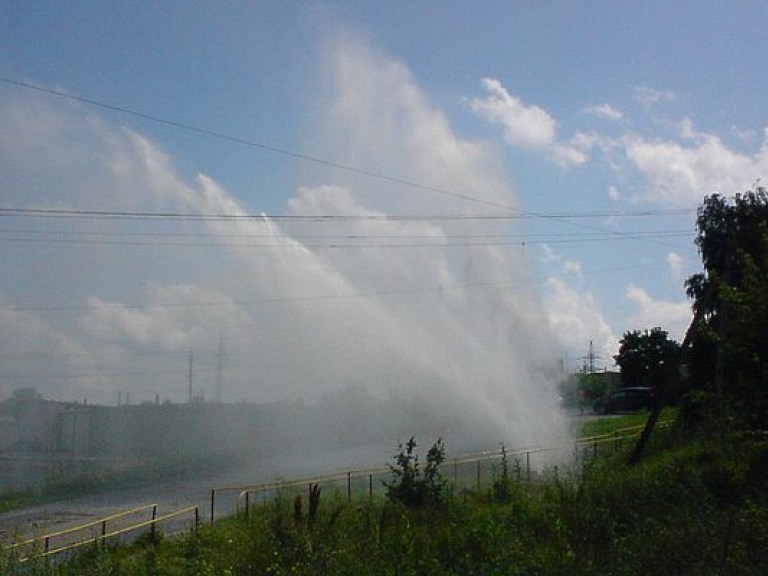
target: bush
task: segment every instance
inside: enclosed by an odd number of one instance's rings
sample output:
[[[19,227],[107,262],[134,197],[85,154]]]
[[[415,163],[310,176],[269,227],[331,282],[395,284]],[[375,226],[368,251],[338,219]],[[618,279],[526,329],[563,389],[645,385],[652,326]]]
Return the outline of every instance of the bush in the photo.
[[[426,466],[422,474],[420,467],[418,455],[414,453],[417,443],[412,436],[405,445],[399,443],[399,449],[395,457],[395,465],[389,465],[394,477],[390,483],[385,482],[386,494],[390,501],[399,502],[409,508],[440,505],[445,502],[446,482],[438,469],[445,459],[445,445],[441,439],[437,440],[427,453]]]

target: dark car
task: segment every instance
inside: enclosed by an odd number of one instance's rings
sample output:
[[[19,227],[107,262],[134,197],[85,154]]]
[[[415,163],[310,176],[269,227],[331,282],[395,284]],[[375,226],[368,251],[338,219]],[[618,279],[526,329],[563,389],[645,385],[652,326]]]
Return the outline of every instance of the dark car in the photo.
[[[653,389],[649,387],[626,387],[617,390],[597,402],[594,407],[596,412],[607,414],[625,412],[636,412],[641,410],[654,408],[655,398]]]

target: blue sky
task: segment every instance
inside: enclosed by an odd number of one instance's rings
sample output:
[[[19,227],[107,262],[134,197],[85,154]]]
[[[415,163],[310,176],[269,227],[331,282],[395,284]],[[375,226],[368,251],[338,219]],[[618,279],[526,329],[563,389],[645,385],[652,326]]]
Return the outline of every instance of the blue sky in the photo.
[[[220,336],[226,341],[233,398],[272,399],[321,379],[317,392],[354,382],[369,371],[382,381],[404,376],[387,368],[400,363],[410,378],[439,357],[459,357],[479,343],[498,352],[508,345],[521,358],[555,357],[575,370],[593,340],[600,367],[609,366],[623,332],[660,326],[680,340],[691,315],[682,282],[700,267],[693,240],[695,208],[715,190],[729,195],[748,189],[768,172],[765,50],[760,40],[768,20],[768,8],[760,2],[324,2],[73,2],[3,2],[0,54],[0,209],[69,210],[66,218],[5,212],[0,220],[4,275],[0,283],[0,357],[6,359],[0,394],[33,382],[50,395],[110,400],[129,387],[130,373],[156,383],[134,389],[137,399],[159,394],[182,401],[188,350],[194,349],[209,398]],[[266,215],[257,234],[245,224],[147,218],[154,213]],[[326,310],[348,331],[341,337],[309,302],[341,298],[346,316]],[[513,333],[492,344],[477,307]],[[84,219],[81,210],[144,213],[144,219]],[[256,369],[276,384],[252,395],[244,382]],[[452,317],[424,294],[436,294],[464,315]],[[438,344],[432,333],[451,333],[461,353]],[[305,314],[276,312],[288,300]],[[348,216],[348,220],[307,221],[308,216]],[[274,360],[255,369],[248,357]],[[465,368],[490,351],[485,349],[464,362]],[[459,303],[452,299],[456,285],[466,292]]]

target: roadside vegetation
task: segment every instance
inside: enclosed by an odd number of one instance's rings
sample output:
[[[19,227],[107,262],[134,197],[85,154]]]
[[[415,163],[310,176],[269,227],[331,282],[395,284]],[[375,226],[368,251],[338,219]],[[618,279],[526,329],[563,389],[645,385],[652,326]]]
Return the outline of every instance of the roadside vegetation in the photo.
[[[685,435],[671,428],[659,433],[649,447],[649,456],[636,466],[626,465],[626,452],[580,462],[567,469],[551,470],[531,485],[514,473],[505,458],[499,465],[494,483],[479,491],[454,490],[440,474],[441,443],[433,445],[431,463],[415,471],[415,443],[402,448],[392,467],[392,478],[384,495],[347,502],[345,495],[314,490],[314,503],[284,497],[252,508],[249,517],[229,518],[180,538],[144,537],[132,545],[90,549],[61,564],[32,562],[22,566],[0,565],[3,574],[155,574],[159,575],[322,574],[597,574],[768,574],[768,491],[764,485],[768,468],[768,439],[745,434]]]

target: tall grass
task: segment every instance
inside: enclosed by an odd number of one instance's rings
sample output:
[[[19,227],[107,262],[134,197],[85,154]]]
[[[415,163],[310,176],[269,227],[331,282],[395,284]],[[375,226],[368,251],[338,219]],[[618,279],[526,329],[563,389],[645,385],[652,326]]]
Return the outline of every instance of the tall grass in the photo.
[[[502,474],[487,491],[451,493],[443,504],[412,509],[378,496],[348,503],[344,494],[322,494],[311,523],[308,508],[286,498],[255,507],[248,518],[230,518],[182,538],[165,539],[91,550],[59,565],[30,565],[23,570],[0,562],[0,572],[7,574],[153,574],[157,575],[334,574],[376,575],[557,574],[614,575],[655,574],[768,574],[768,441],[757,438],[734,438],[677,440],[660,438],[646,462],[627,468],[623,454],[586,461],[567,469],[551,470],[541,481],[530,484],[515,474]]]
[[[637,413],[614,416],[603,417],[583,422],[579,425],[578,436],[584,437],[588,437],[614,433],[626,428],[644,426],[648,418],[648,411],[637,412]],[[677,415],[677,408],[668,406],[663,409],[660,417],[660,421],[674,421]]]

